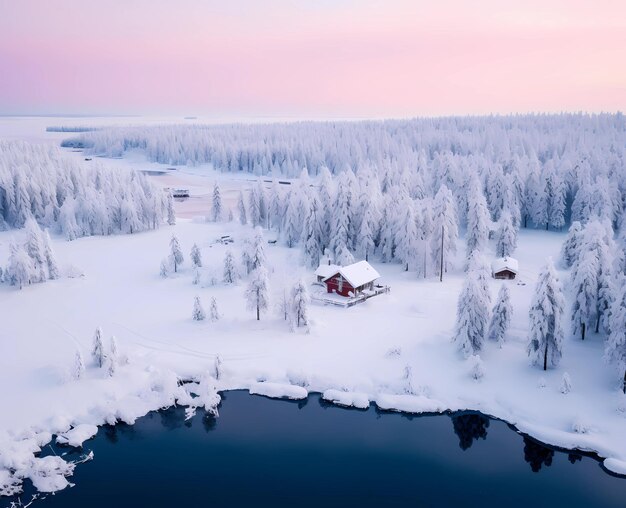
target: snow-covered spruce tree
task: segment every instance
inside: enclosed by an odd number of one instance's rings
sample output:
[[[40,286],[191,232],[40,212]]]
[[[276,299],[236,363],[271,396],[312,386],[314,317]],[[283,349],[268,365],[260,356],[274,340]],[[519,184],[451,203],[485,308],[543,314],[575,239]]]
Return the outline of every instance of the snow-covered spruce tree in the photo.
[[[491,222],[484,195],[477,179],[473,178],[470,183],[468,191],[467,231],[466,238],[466,254],[468,258],[474,250],[483,251],[488,240],[490,224]]]
[[[496,257],[505,257],[512,256],[517,246],[517,231],[513,224],[511,214],[506,211],[501,214],[498,229],[496,235]]]
[[[265,241],[261,227],[256,227],[252,245],[252,254],[250,258],[250,269],[253,271],[257,269],[262,266],[266,266],[267,262],[267,259],[265,251]]]
[[[102,368],[105,362],[105,356],[102,339],[102,331],[100,327],[97,327],[94,334],[92,342],[91,355],[95,365],[100,368]]]
[[[331,222],[330,227],[330,231],[329,248],[334,255],[335,259],[339,258],[340,251],[347,248],[350,243],[349,233],[350,229],[350,193],[347,184],[346,178],[339,177],[336,193],[334,197],[334,203],[330,217]]]
[[[106,361],[108,373],[109,377],[113,377],[117,371],[118,366],[119,362],[119,358],[117,346],[117,342],[115,336],[111,336],[109,353],[106,357]]]
[[[60,278],[60,273],[55,254],[52,248],[51,243],[50,236],[47,230],[46,230],[43,235],[44,253],[46,261],[49,279],[53,280]]]
[[[211,300],[209,317],[211,322],[215,322],[219,320],[220,319],[220,315],[218,310],[216,298],[212,296]]]
[[[299,206],[300,202],[297,195],[297,188],[293,188],[289,193],[284,215],[283,220],[282,235],[288,248],[294,247],[300,237],[301,233],[299,226],[301,218],[299,215]]]
[[[548,262],[540,272],[529,312],[530,326],[527,351],[534,365],[542,365],[545,371],[549,367],[557,367],[562,356],[562,347],[564,334],[563,325],[564,304],[562,290],[556,275],[552,261],[548,259]]]
[[[485,300],[484,293],[482,289],[476,273],[470,269],[467,275],[457,303],[457,311],[454,340],[464,357],[468,357],[479,352],[482,349],[487,330],[489,319],[489,302]]]
[[[433,264],[436,268],[436,274],[443,280],[443,273],[448,271],[451,266],[451,259],[456,253],[456,245],[458,238],[458,219],[453,195],[446,185],[442,185],[436,194],[433,206],[433,232],[430,240],[431,252]]]
[[[180,244],[176,236],[172,235],[170,242],[170,259],[175,272],[177,272],[178,267],[184,262],[184,257],[181,249]]]
[[[562,377],[561,384],[559,389],[561,393],[566,394],[570,393],[572,389],[572,385],[570,375],[566,372],[565,372]]]
[[[17,286],[21,289],[32,282],[34,269],[32,261],[25,249],[21,245],[17,245],[12,243],[9,247],[10,254],[6,277],[7,277],[11,285]]]
[[[195,266],[194,266],[192,270],[192,285],[196,285],[200,284],[202,276],[201,272],[199,267]]]
[[[47,262],[45,254],[45,250],[43,236],[41,228],[37,223],[34,218],[31,217],[26,220],[25,226],[26,234],[26,240],[24,247],[31,260],[33,268],[32,278],[32,282],[43,282],[48,279]]]
[[[586,333],[595,322],[597,318],[598,284],[598,260],[595,252],[589,250],[582,253],[578,261],[572,271],[572,278],[571,285],[573,289],[574,299],[571,318],[572,324],[572,333],[575,335],[580,335],[583,341],[585,339]]]
[[[621,286],[617,295],[613,302],[610,317],[610,332],[607,338],[605,348],[605,359],[615,364],[623,381],[622,392],[626,394],[626,279],[622,275],[621,280]]]
[[[396,244],[395,255],[402,263],[405,271],[415,269],[418,259],[418,237],[416,221],[414,217],[412,205],[408,197],[403,205],[404,211],[402,218],[399,223],[399,227],[396,233],[396,237],[395,244]]]
[[[235,283],[239,276],[236,268],[234,256],[231,250],[227,251],[224,259],[223,280],[226,284],[231,284]]]
[[[171,193],[167,193],[166,203],[167,211],[167,222],[170,226],[176,224],[176,218],[174,208],[174,204],[173,197]]]
[[[220,188],[217,182],[214,185],[213,192],[211,214],[211,220],[214,222],[218,222],[222,220],[223,216],[223,206],[221,196]]]
[[[303,255],[305,265],[310,268],[317,268],[323,253],[323,214],[321,210],[321,204],[318,197],[313,195],[310,201],[310,210],[305,220],[302,239]]]
[[[77,349],[75,356],[73,372],[73,379],[78,380],[82,378],[85,372],[85,368],[82,355]]]
[[[488,265],[482,253],[478,251],[475,251],[471,253],[468,263],[468,273],[470,272],[474,274],[479,284],[480,289],[482,293],[482,298],[490,307],[491,303],[491,295],[489,287],[489,281],[491,277],[491,273]]]
[[[171,258],[169,257],[165,258],[161,261],[159,275],[163,278],[167,278],[170,272]]]
[[[308,315],[308,305],[310,300],[307,288],[303,280],[301,279],[296,282],[291,292],[292,307],[291,311],[295,326],[298,327],[307,327],[309,322]]]
[[[509,289],[504,283],[500,288],[495,306],[493,310],[488,333],[488,338],[496,342],[501,345],[504,343],[505,336],[510,324],[512,313],[512,305],[510,299],[510,294]]]
[[[269,284],[268,275],[265,267],[261,265],[252,272],[248,286],[246,290],[247,309],[256,311],[256,319],[260,320],[261,311],[267,310],[269,303]]]
[[[248,219],[243,191],[240,191],[238,199],[237,207],[238,213],[238,219],[241,225],[245,225],[248,223]]]
[[[202,261],[201,251],[200,250],[196,243],[194,243],[191,250],[190,255],[191,262],[193,267],[198,267],[198,268],[203,266]]]
[[[206,314],[201,304],[200,298],[199,296],[195,296],[194,300],[194,304],[192,314],[192,319],[196,321],[200,321],[205,319],[206,315]]]
[[[561,261],[565,267],[570,268],[577,261],[580,251],[582,242],[583,230],[581,223],[578,221],[573,221],[568,231],[568,234],[565,241],[562,246],[561,253]]]
[[[356,248],[358,253],[368,262],[371,254],[373,254],[376,246],[375,238],[377,237],[379,227],[378,218],[377,220],[378,214],[375,207],[376,205],[371,203],[364,205],[359,232],[357,239],[357,244]]]
[[[341,266],[347,266],[355,262],[355,258],[350,251],[347,246],[343,245],[338,245],[337,249],[335,261]]]

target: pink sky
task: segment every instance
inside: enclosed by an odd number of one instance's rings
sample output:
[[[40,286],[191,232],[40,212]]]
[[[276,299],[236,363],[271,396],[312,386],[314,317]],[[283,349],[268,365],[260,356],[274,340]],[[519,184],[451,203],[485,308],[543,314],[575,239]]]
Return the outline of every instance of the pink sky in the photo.
[[[0,113],[66,113],[191,114],[220,116],[263,115],[306,117],[375,117],[535,111],[614,111],[626,108],[626,0],[459,1],[369,0],[0,0]]]

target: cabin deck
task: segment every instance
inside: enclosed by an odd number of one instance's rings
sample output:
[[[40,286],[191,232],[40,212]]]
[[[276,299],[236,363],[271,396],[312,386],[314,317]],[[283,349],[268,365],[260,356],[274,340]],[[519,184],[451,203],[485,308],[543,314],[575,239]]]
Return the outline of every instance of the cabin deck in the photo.
[[[365,301],[372,297],[390,292],[390,286],[379,285],[375,285],[372,290],[364,290],[356,296],[346,297],[335,294],[327,293],[325,286],[320,283],[316,282],[312,285],[317,287],[311,292],[311,300],[328,305],[333,305],[346,308],[351,307],[357,304]]]

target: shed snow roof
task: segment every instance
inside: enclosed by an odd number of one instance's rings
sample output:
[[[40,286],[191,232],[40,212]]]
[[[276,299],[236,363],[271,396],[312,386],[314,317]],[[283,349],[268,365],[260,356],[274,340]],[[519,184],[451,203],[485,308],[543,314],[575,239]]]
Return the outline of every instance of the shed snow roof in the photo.
[[[380,274],[366,261],[359,261],[359,262],[343,267],[339,267],[325,278],[329,278],[338,273],[349,282],[352,287],[357,288],[365,284],[372,282],[380,277]]]
[[[518,261],[511,257],[504,257],[495,259],[492,263],[492,273],[498,273],[504,270],[508,270],[516,274],[518,273]]]
[[[315,272],[315,276],[321,277],[325,279],[330,277],[334,275],[340,271],[341,266],[333,264],[320,264],[320,265]]]

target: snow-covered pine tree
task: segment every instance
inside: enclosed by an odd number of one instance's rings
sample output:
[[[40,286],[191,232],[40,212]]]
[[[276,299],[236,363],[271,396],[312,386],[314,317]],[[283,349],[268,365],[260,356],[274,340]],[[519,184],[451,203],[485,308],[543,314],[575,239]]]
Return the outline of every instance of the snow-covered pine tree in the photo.
[[[595,322],[597,318],[598,286],[598,259],[595,251],[591,250],[583,251],[578,261],[572,271],[572,279],[571,284],[574,294],[574,300],[571,319],[572,323],[572,334],[581,336],[584,341],[587,332]]]
[[[218,222],[222,220],[223,216],[223,206],[221,196],[220,188],[217,182],[215,182],[213,190],[212,204],[211,213],[211,218],[213,222]]]
[[[33,277],[32,282],[42,282],[46,281],[48,277],[44,243],[43,239],[42,230],[33,217],[29,217],[26,221],[25,225],[26,235],[26,240],[24,247],[31,260],[33,268]]]
[[[246,225],[248,221],[243,191],[240,191],[238,201],[238,216],[240,224],[245,225]]]
[[[399,227],[396,233],[396,238],[395,242],[396,246],[395,253],[396,257],[402,262],[405,271],[414,270],[418,261],[418,238],[417,227],[413,212],[412,203],[408,197],[402,207],[404,211],[403,215],[399,223]]]
[[[290,190],[288,197],[283,220],[282,234],[285,240],[286,245],[291,248],[296,244],[299,239],[301,234],[299,226],[300,220],[302,219],[299,215],[299,209],[300,201],[297,194],[298,189],[296,188]]]
[[[569,268],[576,263],[580,252],[583,236],[583,229],[581,223],[578,221],[573,221],[568,231],[568,234],[565,241],[562,246],[561,253],[561,261],[565,267]]]
[[[195,295],[194,300],[194,304],[192,314],[192,319],[196,321],[200,321],[205,319],[206,315],[206,314],[201,304],[200,297]]]
[[[9,247],[10,253],[6,276],[11,284],[17,286],[21,289],[26,285],[30,284],[32,280],[34,269],[32,261],[26,250],[22,246],[11,243]]]
[[[266,267],[267,261],[265,250],[265,241],[262,230],[260,226],[255,228],[255,234],[253,239],[252,248],[252,253],[250,261],[250,268],[252,271],[262,266]]]
[[[467,224],[466,243],[466,254],[468,258],[474,250],[483,251],[487,243],[491,221],[485,198],[477,178],[473,178],[470,183],[468,198]]]
[[[92,342],[91,355],[95,365],[100,368],[102,368],[105,362],[105,356],[102,339],[102,331],[100,327],[97,327],[94,334]]]
[[[230,250],[226,252],[224,260],[223,281],[227,284],[234,284],[239,277],[239,275],[236,268],[234,255]]]
[[[109,377],[113,377],[117,371],[118,366],[119,362],[119,358],[117,346],[117,342],[115,336],[111,336],[110,343],[110,348],[109,353],[106,357],[106,361],[108,370]]]
[[[176,236],[172,235],[170,242],[170,259],[175,272],[177,272],[178,267],[184,262],[184,257],[181,249],[180,244]]]
[[[192,266],[198,268],[203,266],[202,261],[201,251],[200,250],[196,243],[194,243],[191,249],[190,255],[191,263],[192,261]]]
[[[496,233],[496,256],[502,258],[512,256],[517,246],[517,230],[513,224],[511,214],[506,211],[501,214],[497,232]]]
[[[301,279],[296,282],[291,292],[292,307],[291,311],[295,326],[297,327],[308,326],[309,322],[308,315],[308,305],[310,300],[307,288],[303,280]]]
[[[55,254],[52,248],[50,236],[47,230],[43,233],[44,254],[46,261],[49,279],[59,279],[60,273]]]
[[[470,270],[467,275],[457,303],[457,312],[454,339],[460,351],[466,358],[477,353],[482,349],[487,330],[489,319],[489,302],[485,300],[484,293],[482,289],[477,275],[474,271]]]
[[[440,276],[441,281],[444,273],[451,267],[451,259],[456,253],[456,245],[458,238],[458,219],[453,195],[446,185],[442,185],[436,194],[433,206],[433,231],[430,242],[433,265],[436,267],[436,274]]]
[[[253,271],[246,291],[246,297],[248,309],[256,311],[256,317],[259,321],[261,312],[267,310],[269,303],[269,283],[267,271],[263,265],[262,265]]]
[[[488,338],[496,342],[501,345],[504,343],[505,336],[510,324],[512,313],[512,305],[510,299],[510,294],[509,289],[504,283],[500,288],[495,306],[493,310],[488,333]]]
[[[353,255],[350,251],[347,246],[343,245],[339,245],[337,248],[336,258],[336,262],[341,266],[347,266],[354,263],[355,259]]]
[[[545,371],[549,366],[554,367],[558,366],[561,358],[564,333],[563,328],[563,322],[564,304],[562,291],[551,259],[547,263],[540,273],[529,311],[530,327],[527,351],[534,365],[541,365]]]
[[[323,220],[323,214],[321,210],[321,205],[318,197],[314,194],[309,202],[310,204],[310,209],[309,213],[305,219],[302,241],[303,249],[303,257],[306,265],[310,268],[315,268],[319,265],[322,254]]]
[[[610,331],[607,338],[605,346],[605,359],[615,364],[623,381],[622,390],[626,395],[626,278],[622,276],[619,290],[612,304],[609,327]]]
[[[174,209],[174,204],[173,197],[171,193],[167,193],[166,203],[167,211],[167,222],[170,226],[176,224],[176,217]]]
[[[75,356],[74,366],[73,371],[73,379],[78,380],[82,378],[85,372],[85,368],[83,360],[82,355],[79,350],[77,350]]]
[[[220,319],[220,315],[218,310],[216,298],[212,296],[211,300],[209,317],[211,322],[215,322],[219,320]]]

